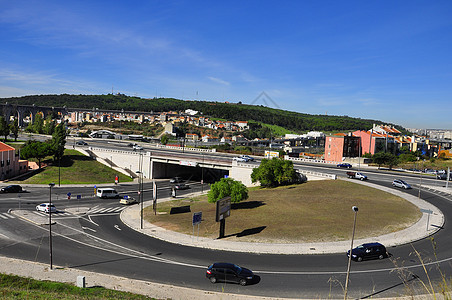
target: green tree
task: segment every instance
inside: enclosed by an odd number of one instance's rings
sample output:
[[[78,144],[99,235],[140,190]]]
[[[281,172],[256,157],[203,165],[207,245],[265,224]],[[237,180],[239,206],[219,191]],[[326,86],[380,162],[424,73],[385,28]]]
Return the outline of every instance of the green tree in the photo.
[[[208,193],[208,203],[214,203],[222,198],[230,196],[232,203],[237,203],[243,200],[248,199],[248,190],[244,184],[231,178],[222,178],[221,180],[211,185],[210,191]]]
[[[17,141],[17,139],[19,131],[18,120],[16,117],[13,122],[10,125],[10,130],[11,132],[14,136],[14,141]]]
[[[2,116],[0,116],[0,136],[4,136],[4,140],[5,142],[7,141],[7,137],[10,131],[10,129],[5,118]]]
[[[377,164],[379,169],[382,165],[385,165],[389,167],[389,169],[392,169],[392,167],[397,165],[399,161],[397,156],[393,154],[389,153],[380,152],[375,154],[372,157],[373,162]]]
[[[22,160],[23,159],[28,160],[28,159],[33,158],[37,159],[39,168],[41,168],[41,163],[42,159],[51,154],[52,154],[52,150],[50,144],[45,142],[36,141],[28,140],[21,148],[20,155]]]
[[[251,178],[253,183],[259,181],[262,186],[271,187],[275,187],[279,185],[295,182],[297,178],[295,170],[294,170],[292,161],[285,160],[277,158],[270,159],[262,159],[260,166],[252,170]]]
[[[162,145],[166,145],[167,144],[169,140],[169,136],[166,134],[162,135],[162,136],[160,141]]]
[[[35,119],[33,123],[33,131],[38,134],[42,134],[43,132],[44,121],[41,113],[37,113],[35,117]]]
[[[44,133],[48,135],[52,135],[54,132],[56,125],[55,126],[55,121],[53,120],[51,115],[49,114],[45,121],[44,129]]]
[[[67,132],[64,126],[64,123],[60,123],[55,128],[55,130],[52,136],[51,145],[51,149],[54,161],[56,160],[60,160],[64,153],[65,146],[66,140]]]

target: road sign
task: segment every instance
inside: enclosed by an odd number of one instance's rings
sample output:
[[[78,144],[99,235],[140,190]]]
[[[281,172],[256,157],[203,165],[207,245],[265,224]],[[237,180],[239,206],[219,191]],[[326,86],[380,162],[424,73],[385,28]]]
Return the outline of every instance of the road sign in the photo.
[[[81,195],[77,195],[77,199],[81,199]]]
[[[201,223],[202,219],[202,212],[195,212],[193,215],[193,220],[192,222],[193,226],[195,225],[199,225]]]
[[[421,209],[419,210],[423,213],[431,214],[434,212],[432,210],[426,209]]]

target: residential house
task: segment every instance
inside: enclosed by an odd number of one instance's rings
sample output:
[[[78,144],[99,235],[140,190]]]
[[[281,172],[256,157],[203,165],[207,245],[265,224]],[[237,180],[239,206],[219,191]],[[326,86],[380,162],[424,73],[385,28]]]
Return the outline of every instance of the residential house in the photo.
[[[28,169],[28,161],[19,159],[19,155],[16,153],[16,149],[4,143],[0,142],[0,180],[3,180],[14,177],[26,172]]]

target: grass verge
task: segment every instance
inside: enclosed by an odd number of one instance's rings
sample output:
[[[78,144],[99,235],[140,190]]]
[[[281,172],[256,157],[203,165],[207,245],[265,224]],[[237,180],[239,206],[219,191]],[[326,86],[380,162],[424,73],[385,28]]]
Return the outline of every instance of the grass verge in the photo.
[[[355,238],[362,238],[390,233],[404,229],[417,222],[422,215],[417,207],[404,199],[383,191],[345,181],[338,180],[334,181],[314,181],[299,185],[286,186],[273,189],[250,189],[248,201],[232,205],[231,216],[226,219],[226,233],[227,239],[238,241],[288,243],[334,241],[341,241],[350,239],[353,222],[353,214],[351,207],[356,204],[359,208]],[[187,234],[192,234],[192,213],[197,212],[202,212],[203,220],[200,226],[199,235],[204,237],[217,238],[219,233],[219,223],[215,222],[215,205],[207,202],[206,195],[193,199],[182,199],[158,204],[158,214],[154,215],[151,207],[146,208],[144,214],[146,219],[158,226]],[[176,211],[182,211],[182,213],[170,213]]]
[[[61,184],[87,184],[110,183],[114,183],[117,174],[120,182],[129,182],[133,180],[130,177],[116,171],[84,155],[76,150],[66,149],[61,161],[59,171],[58,162],[53,163],[50,157],[43,161],[47,163],[52,163],[33,176],[20,181],[20,183],[27,184],[44,184],[52,182],[58,183],[59,173],[60,172],[60,176]]]
[[[79,288],[71,284],[48,281],[39,281],[34,279],[21,277],[13,275],[0,274],[0,297],[3,299],[127,299],[135,299],[139,300],[144,299],[154,299],[146,296],[125,292],[106,289],[101,287]]]

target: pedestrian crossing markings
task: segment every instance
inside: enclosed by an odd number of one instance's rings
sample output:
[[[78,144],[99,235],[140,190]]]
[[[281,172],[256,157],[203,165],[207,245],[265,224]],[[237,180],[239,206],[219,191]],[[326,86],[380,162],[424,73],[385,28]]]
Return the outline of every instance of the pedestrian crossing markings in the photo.
[[[11,214],[7,213],[0,213],[0,218],[3,219],[11,219],[15,218],[15,216]]]
[[[92,209],[87,212],[89,214],[94,214],[111,213],[117,213],[125,209],[127,207],[122,206],[120,207],[102,208],[98,208]]]

